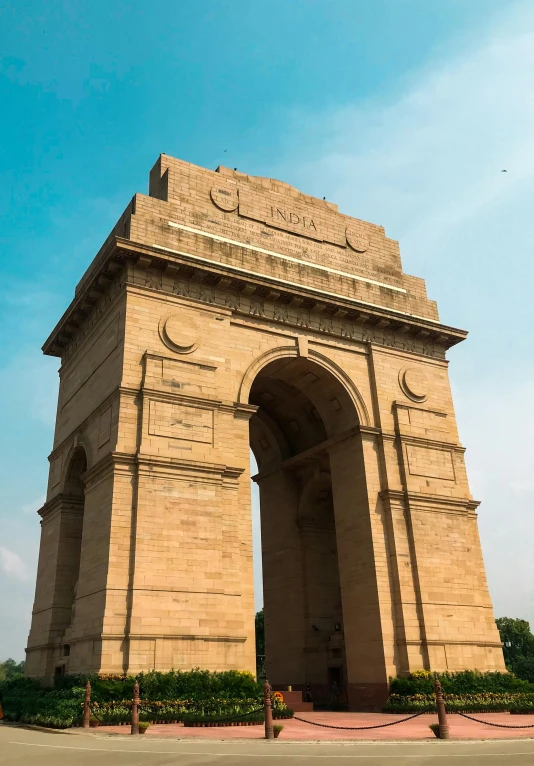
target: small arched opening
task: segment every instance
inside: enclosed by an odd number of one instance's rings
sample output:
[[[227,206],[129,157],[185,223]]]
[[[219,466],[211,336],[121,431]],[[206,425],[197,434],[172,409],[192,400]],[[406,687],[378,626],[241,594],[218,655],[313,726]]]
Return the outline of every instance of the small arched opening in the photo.
[[[76,600],[80,570],[80,564],[83,528],[85,496],[83,477],[87,469],[87,456],[83,447],[78,446],[71,456],[64,485],[60,533],[58,551],[58,565],[56,571],[56,596],[61,604],[62,619],[64,634],[64,656],[68,656],[70,652],[68,631],[74,620]]]

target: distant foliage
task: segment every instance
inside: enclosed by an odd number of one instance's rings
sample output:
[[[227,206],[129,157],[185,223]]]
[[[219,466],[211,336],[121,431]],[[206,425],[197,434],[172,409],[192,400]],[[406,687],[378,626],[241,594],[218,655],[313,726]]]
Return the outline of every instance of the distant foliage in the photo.
[[[264,619],[264,612],[263,608],[255,614],[255,628],[256,650],[256,654],[261,656],[265,655],[265,642]]]
[[[0,682],[22,677],[24,676],[24,661],[17,663],[12,659],[10,658],[5,661],[0,663]]]
[[[518,657],[514,662],[512,667],[515,675],[529,682],[534,688],[534,657]]]
[[[263,679],[266,677],[265,662],[265,639],[264,616],[264,610],[263,608],[255,614],[255,629],[256,651],[256,671],[258,679]]]
[[[526,620],[504,617],[496,620],[497,625],[503,645],[504,658],[507,668],[520,678],[534,683],[534,637]]]

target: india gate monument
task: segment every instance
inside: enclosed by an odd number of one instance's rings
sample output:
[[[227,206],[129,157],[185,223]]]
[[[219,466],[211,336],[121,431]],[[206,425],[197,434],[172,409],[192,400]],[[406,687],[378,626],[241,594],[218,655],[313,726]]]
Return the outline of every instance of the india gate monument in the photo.
[[[477,526],[477,502],[470,494],[448,378],[447,349],[465,339],[466,332],[443,324],[421,278],[403,274],[398,244],[381,227],[340,213],[335,203],[310,197],[286,183],[221,167],[213,172],[162,154],[150,173],[148,196],[136,194],[77,286],[73,300],[42,349],[61,360],[58,407],[46,502],[40,511],[42,529],[34,609],[27,651],[27,675],[47,679],[61,673],[137,673],[154,669],[255,670],[250,449],[255,454],[260,495],[267,676],[275,687],[311,688],[318,697],[334,682],[345,690],[350,710],[380,705],[387,696],[388,678],[418,670],[505,670],[486,579]]]

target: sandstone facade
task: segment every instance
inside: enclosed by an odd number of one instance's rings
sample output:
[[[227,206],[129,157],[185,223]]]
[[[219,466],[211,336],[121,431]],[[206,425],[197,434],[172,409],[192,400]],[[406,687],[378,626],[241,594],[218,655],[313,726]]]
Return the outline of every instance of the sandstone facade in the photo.
[[[59,403],[47,498],[42,510],[42,534],[33,618],[27,652],[27,674],[46,678],[61,672],[135,673],[154,668],[255,669],[249,448],[253,449],[259,467],[268,676],[273,684],[311,685],[318,699],[336,682],[353,708],[381,703],[389,677],[422,668],[504,670],[503,657],[484,572],[474,501],[469,490],[448,379],[446,349],[465,338],[465,332],[443,325],[421,279],[403,274],[398,246],[380,227],[340,214],[334,204],[304,195],[285,183],[220,168],[214,172],[162,155],[150,173],[149,196],[136,195],[77,287],[73,301],[44,346],[44,352],[61,358]]]

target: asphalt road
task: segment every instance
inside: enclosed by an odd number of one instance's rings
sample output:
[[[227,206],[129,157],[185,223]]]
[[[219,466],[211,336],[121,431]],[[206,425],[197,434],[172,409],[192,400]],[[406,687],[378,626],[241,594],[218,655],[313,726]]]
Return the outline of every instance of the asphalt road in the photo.
[[[470,741],[390,743],[298,743],[258,740],[227,742],[159,739],[155,738],[111,736],[43,732],[2,724],[0,728],[0,765],[35,766],[149,766],[247,766],[251,763],[255,766],[301,766],[305,764],[325,764],[330,760],[338,760],[340,764],[354,764],[358,766],[447,766],[530,766],[534,764],[534,740]]]

